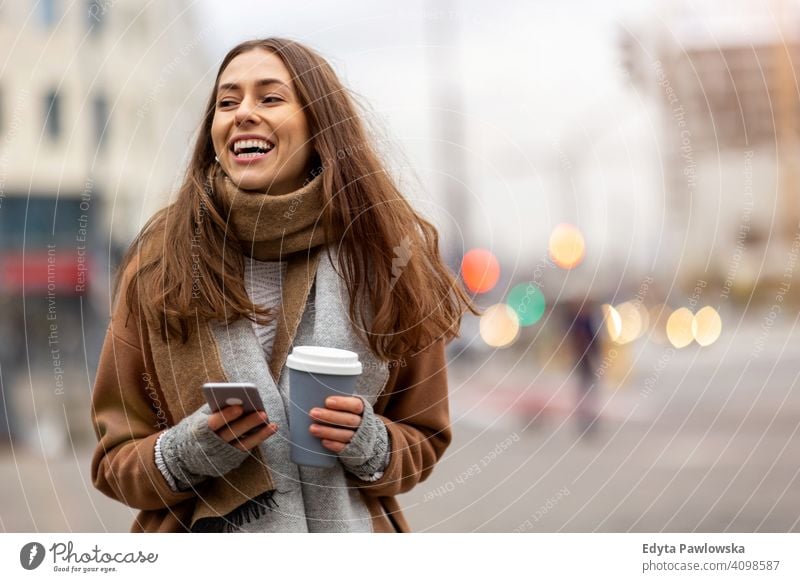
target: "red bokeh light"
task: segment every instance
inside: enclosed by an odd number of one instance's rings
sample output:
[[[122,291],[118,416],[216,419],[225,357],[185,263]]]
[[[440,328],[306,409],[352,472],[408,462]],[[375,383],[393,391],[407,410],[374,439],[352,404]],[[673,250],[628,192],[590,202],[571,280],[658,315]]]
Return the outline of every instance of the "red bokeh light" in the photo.
[[[461,267],[461,274],[467,288],[471,291],[477,293],[485,293],[491,290],[498,283],[500,272],[500,267],[497,258],[489,251],[485,249],[472,249],[463,256]]]

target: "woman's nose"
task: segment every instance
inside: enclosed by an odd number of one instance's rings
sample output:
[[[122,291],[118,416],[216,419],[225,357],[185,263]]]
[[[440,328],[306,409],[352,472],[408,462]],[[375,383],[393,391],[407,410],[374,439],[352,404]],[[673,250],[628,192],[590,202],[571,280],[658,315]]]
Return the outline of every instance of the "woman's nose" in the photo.
[[[255,118],[255,104],[248,99],[244,99],[235,112],[235,120],[237,124],[241,124],[247,121],[253,121]]]

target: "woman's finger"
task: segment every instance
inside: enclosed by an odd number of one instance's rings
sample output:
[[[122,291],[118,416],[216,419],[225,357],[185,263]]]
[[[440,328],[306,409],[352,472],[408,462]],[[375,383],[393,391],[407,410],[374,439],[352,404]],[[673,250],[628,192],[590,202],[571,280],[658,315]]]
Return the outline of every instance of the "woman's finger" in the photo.
[[[236,405],[238,406],[226,406],[219,411],[211,414],[208,417],[208,426],[212,431],[216,432],[226,425],[228,423],[239,417],[243,412],[243,407]]]
[[[312,424],[309,429],[312,435],[316,437],[347,443],[351,440],[355,432],[351,430],[337,428],[316,424]]]
[[[362,416],[349,412],[343,412],[322,408],[313,408],[310,412],[312,419],[343,427],[356,428],[361,424]]]
[[[339,453],[345,448],[346,444],[341,442],[324,439],[322,441],[323,446],[334,452]]]
[[[358,415],[362,415],[364,410],[364,404],[360,397],[350,397],[337,396],[333,397],[328,397],[325,402],[326,408],[348,412],[350,412]]]
[[[260,444],[261,442],[274,435],[277,431],[277,425],[273,423],[265,426],[253,434],[230,443],[230,444],[239,449],[245,451],[249,450]]]
[[[216,433],[218,436],[227,442],[230,442],[239,438],[250,430],[259,426],[267,423],[267,414],[263,411],[259,411],[248,414],[243,417],[230,422]]]

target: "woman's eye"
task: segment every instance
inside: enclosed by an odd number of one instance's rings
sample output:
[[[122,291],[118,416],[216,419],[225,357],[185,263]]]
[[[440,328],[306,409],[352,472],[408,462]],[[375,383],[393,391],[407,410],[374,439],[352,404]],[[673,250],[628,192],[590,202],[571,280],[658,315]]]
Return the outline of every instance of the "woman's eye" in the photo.
[[[235,101],[228,99],[224,99],[218,102],[218,106],[222,108],[230,106],[235,105]],[[279,102],[283,100],[280,97],[272,95],[263,98],[262,102],[266,103],[273,102]]]

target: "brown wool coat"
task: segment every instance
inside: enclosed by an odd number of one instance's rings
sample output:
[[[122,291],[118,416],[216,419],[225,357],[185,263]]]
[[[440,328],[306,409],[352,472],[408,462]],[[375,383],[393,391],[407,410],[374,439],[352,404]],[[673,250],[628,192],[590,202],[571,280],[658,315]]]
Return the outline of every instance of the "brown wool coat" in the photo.
[[[165,394],[154,367],[150,339],[153,335],[137,306],[132,314],[124,302],[124,285],[130,273],[129,267],[115,305],[102,349],[93,391],[91,415],[98,441],[91,463],[92,479],[95,487],[108,496],[140,511],[131,528],[132,532],[189,532],[196,504],[202,496],[207,482],[192,491],[178,493],[171,490],[155,463],[154,446],[161,432],[193,411],[171,410],[165,403],[181,399],[182,395]],[[386,424],[391,440],[390,462],[381,479],[367,483],[347,473],[349,484],[358,489],[371,515],[374,532],[409,532],[410,528],[394,496],[408,491],[427,478],[451,441],[444,341],[440,340],[416,355],[403,357],[400,365],[389,368],[390,376],[385,388],[373,407],[375,414]],[[183,395],[185,400],[197,401],[198,386],[182,388],[197,392]]]

